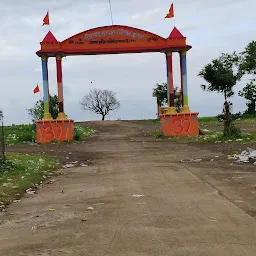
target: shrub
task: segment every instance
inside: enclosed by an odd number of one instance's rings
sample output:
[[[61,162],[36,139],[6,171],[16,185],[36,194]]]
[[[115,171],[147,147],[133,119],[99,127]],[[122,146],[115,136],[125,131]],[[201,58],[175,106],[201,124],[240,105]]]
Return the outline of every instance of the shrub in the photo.
[[[241,129],[233,124],[231,124],[230,127],[225,127],[224,129],[223,136],[227,138],[241,138],[242,136],[242,134]]]
[[[157,138],[161,137],[162,136],[162,132],[159,130],[154,130],[150,132],[152,136],[153,136]]]
[[[81,133],[79,129],[78,129],[76,125],[74,128],[74,140],[78,141],[79,140],[81,139]]]
[[[25,131],[19,135],[18,141],[22,143],[23,142],[34,142],[35,140],[35,133],[32,131]]]

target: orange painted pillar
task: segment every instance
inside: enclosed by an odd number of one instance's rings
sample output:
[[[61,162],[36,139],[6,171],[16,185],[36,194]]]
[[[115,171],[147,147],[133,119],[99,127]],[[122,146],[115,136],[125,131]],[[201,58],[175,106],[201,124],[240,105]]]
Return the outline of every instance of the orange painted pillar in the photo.
[[[58,95],[58,109],[59,107],[58,119],[63,120],[63,119],[67,119],[66,114],[64,112],[63,94],[63,89],[62,72],[62,56],[58,55],[56,57],[56,63],[57,77]]]
[[[173,67],[172,52],[170,51],[166,53],[167,67],[167,85],[168,97],[168,101],[169,113],[176,113],[176,110],[174,100],[175,95],[174,94],[174,90],[173,73]]]

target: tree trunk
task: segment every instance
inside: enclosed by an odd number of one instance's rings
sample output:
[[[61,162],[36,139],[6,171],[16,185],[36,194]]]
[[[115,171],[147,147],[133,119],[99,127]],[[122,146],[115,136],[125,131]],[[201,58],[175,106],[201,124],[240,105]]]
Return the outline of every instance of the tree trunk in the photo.
[[[159,119],[161,112],[161,105],[157,104],[157,110],[158,112],[157,115]]]
[[[102,121],[106,120],[105,119],[105,115],[102,115]]]
[[[226,100],[225,105],[225,109],[224,126],[224,136],[226,137],[230,137],[232,136],[231,132],[232,133],[231,129],[232,127],[232,116],[230,112],[230,107],[228,102]]]
[[[256,100],[253,100],[252,103],[253,108],[252,106],[253,111],[253,115],[256,116]]]

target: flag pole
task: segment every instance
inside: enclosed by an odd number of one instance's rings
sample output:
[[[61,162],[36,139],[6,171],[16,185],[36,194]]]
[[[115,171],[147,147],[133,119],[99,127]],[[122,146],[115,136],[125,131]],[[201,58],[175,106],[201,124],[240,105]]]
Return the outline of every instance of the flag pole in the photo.
[[[113,25],[113,16],[112,7],[111,0],[109,0],[110,11],[111,17],[112,27]]]
[[[48,12],[49,22],[49,32],[50,30],[50,25],[51,21],[50,23],[50,17],[49,10],[48,8]]]
[[[173,5],[173,18],[174,28],[176,25],[176,18],[174,6],[174,2]]]
[[[42,100],[42,98],[41,91],[39,86],[39,82],[37,82],[37,84],[39,88],[40,100]]]

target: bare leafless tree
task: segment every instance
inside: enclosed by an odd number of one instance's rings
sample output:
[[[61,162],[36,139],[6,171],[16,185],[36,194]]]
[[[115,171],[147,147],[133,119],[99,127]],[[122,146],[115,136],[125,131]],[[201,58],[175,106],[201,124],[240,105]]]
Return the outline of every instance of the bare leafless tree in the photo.
[[[99,114],[102,116],[102,120],[105,120],[105,118],[109,113],[110,111],[114,111],[120,107],[120,102],[117,100],[116,95],[113,91],[107,90],[91,89],[89,93],[88,94],[84,96],[80,102],[81,105],[83,110],[88,110],[97,114]]]

